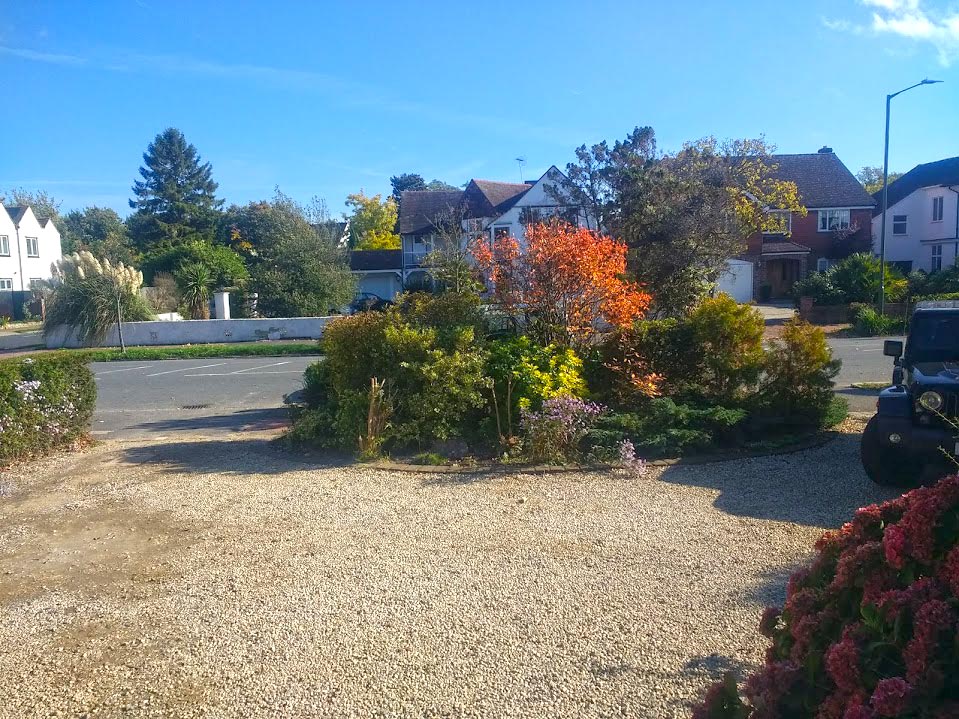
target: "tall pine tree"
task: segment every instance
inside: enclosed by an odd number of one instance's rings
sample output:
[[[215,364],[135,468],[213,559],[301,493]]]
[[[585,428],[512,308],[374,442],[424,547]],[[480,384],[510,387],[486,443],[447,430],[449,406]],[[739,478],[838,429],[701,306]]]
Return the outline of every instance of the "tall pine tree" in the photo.
[[[132,188],[135,197],[128,204],[137,211],[127,220],[131,237],[140,251],[147,251],[155,246],[210,238],[223,202],[216,197],[217,183],[213,181],[211,163],[202,163],[196,147],[188,143],[182,132],[174,128],[168,128],[157,136],[149,145],[143,156],[144,164],[139,170],[142,180],[136,180]]]

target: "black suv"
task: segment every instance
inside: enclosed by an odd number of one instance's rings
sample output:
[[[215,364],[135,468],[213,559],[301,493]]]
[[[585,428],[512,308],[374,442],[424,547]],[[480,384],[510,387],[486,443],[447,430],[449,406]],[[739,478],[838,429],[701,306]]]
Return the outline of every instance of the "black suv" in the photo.
[[[876,415],[869,421],[862,437],[861,454],[863,465],[869,477],[878,484],[898,486],[913,484],[932,475],[937,477],[957,469],[951,458],[959,457],[959,431],[951,423],[959,423],[959,302],[920,302],[914,312],[904,354],[902,341],[888,340],[884,343],[884,354],[895,358],[893,385],[880,393]]]

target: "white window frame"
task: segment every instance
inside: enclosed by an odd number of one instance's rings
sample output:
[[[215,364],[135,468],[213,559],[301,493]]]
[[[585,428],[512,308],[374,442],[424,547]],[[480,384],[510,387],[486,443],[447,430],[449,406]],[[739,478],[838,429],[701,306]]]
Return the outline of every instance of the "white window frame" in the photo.
[[[39,258],[39,242],[37,237],[25,237],[26,251],[26,256],[29,258]],[[31,240],[33,243],[33,251],[31,251]]]
[[[940,271],[942,269],[943,245],[932,245],[931,268],[932,272]]]
[[[817,272],[824,272],[830,268],[832,264],[831,260],[825,257],[821,257],[817,259]]]
[[[818,210],[817,227],[817,232],[831,232],[837,230],[849,229],[851,225],[851,211],[847,208],[823,208]],[[834,225],[832,218],[838,218],[838,222]]]
[[[10,255],[10,251],[9,236],[5,235],[0,235],[0,256],[9,257]]]
[[[903,236],[908,234],[908,215],[902,214],[904,215],[892,215],[892,234],[895,236]],[[902,230],[897,232],[896,228],[897,224],[902,225]]]
[[[12,278],[0,278],[0,291],[13,291],[13,282]]]
[[[29,285],[30,289],[35,289],[35,283],[40,283],[44,282],[44,278],[35,277],[29,279]]]
[[[944,214],[944,196],[932,197],[933,202],[932,215],[932,222],[942,222]]]
[[[509,237],[512,236],[512,226],[507,224],[501,225],[494,225],[491,229],[491,236],[494,243],[497,238],[497,231],[505,231],[505,237]]]

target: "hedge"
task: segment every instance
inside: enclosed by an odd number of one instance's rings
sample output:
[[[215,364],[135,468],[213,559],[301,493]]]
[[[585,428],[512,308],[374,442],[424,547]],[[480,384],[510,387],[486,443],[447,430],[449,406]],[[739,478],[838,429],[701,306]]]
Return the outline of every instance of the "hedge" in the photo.
[[[15,461],[37,456],[73,442],[88,431],[96,400],[96,388],[93,375],[81,358],[67,355],[0,360],[0,467]]]

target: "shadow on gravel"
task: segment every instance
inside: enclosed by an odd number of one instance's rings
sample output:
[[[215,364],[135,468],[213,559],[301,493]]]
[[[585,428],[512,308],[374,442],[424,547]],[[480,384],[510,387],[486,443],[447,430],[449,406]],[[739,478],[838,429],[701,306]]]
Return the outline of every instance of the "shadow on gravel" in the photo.
[[[159,466],[165,471],[172,473],[196,472],[244,475],[255,474],[274,475],[312,469],[325,469],[345,466],[351,462],[335,456],[312,457],[308,455],[296,455],[266,439],[178,441],[132,446],[121,450],[121,458],[130,464]]]
[[[837,527],[850,520],[857,508],[899,496],[895,490],[880,488],[869,481],[861,467],[859,456],[859,433],[839,434],[836,439],[818,448],[796,453],[702,465],[678,465],[667,469],[660,477],[660,481],[676,484],[714,489],[720,492],[713,506],[731,515],[789,522],[811,526],[828,528]]]
[[[687,661],[681,671],[681,676],[706,677],[712,680],[718,680],[728,672],[732,672],[739,678],[744,678],[751,668],[739,660],[726,656],[715,654],[705,656],[695,657]]]
[[[757,582],[751,586],[743,587],[741,593],[736,593],[743,603],[751,603],[762,607],[775,606],[783,606],[786,596],[786,589],[790,576],[804,566],[807,562],[798,562],[765,570],[761,572]],[[758,625],[759,616],[757,612],[756,618]]]
[[[201,416],[185,416],[181,418],[167,419],[138,424],[130,429],[149,431],[157,433],[187,431],[193,432],[214,431],[236,432],[245,431],[265,431],[289,427],[289,411],[285,408],[245,409],[221,414]],[[190,409],[183,409],[185,414]]]

